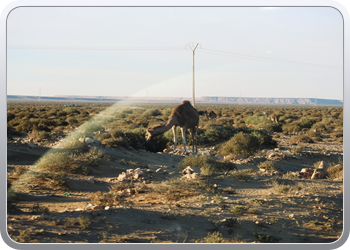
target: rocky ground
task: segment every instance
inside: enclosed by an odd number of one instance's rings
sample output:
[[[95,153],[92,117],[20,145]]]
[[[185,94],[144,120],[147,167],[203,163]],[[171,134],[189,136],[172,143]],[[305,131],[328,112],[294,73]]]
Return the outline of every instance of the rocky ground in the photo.
[[[201,176],[196,166],[191,166],[185,171],[180,171],[176,166],[186,156],[181,147],[175,152],[169,149],[162,153],[151,153],[144,150],[130,150],[91,145],[103,149],[113,160],[103,160],[98,168],[88,175],[70,174],[67,189],[44,188],[40,185],[30,184],[18,187],[38,159],[55,146],[55,142],[35,143],[25,138],[16,138],[8,143],[7,154],[7,172],[9,185],[20,190],[16,201],[8,205],[8,232],[11,238],[18,242],[33,242],[68,243],[72,242],[137,243],[166,243],[224,242],[241,243],[265,242],[284,243],[323,243],[336,241],[342,235],[343,221],[343,179],[339,178],[334,180],[305,178],[300,172],[304,169],[313,169],[316,162],[323,161],[325,166],[331,165],[342,159],[343,149],[341,143],[325,138],[321,142],[305,143],[302,154],[291,154],[291,147],[287,142],[290,136],[282,134],[277,139],[277,147],[264,150],[253,157],[231,156],[237,171],[247,169],[243,178],[226,171],[214,171],[211,176]],[[117,191],[123,199],[119,205],[103,206],[94,202],[94,195],[109,192],[116,184],[129,183],[130,185]],[[257,166],[268,159],[274,162],[279,171],[261,171]],[[199,148],[198,154],[211,155],[221,161],[223,156],[216,155],[214,148]],[[279,183],[281,188],[289,186],[289,191],[282,191],[272,183]],[[287,172],[292,172],[298,178],[286,178]]]

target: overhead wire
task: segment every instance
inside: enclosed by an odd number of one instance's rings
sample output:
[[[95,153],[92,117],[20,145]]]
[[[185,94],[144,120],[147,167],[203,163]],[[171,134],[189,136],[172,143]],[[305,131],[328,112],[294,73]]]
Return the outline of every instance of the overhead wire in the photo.
[[[116,51],[121,50],[119,51],[145,50],[187,50],[186,46],[179,46],[157,47],[92,47],[70,46],[29,46],[11,45],[6,48],[11,49],[28,49],[51,50],[88,50],[111,51]],[[208,49],[200,47],[198,49],[199,52],[204,53],[218,55],[234,57],[238,58],[254,60],[259,61],[264,61],[278,63],[294,65],[306,66],[317,67],[332,69],[343,69],[343,67],[310,63],[300,62],[287,60],[270,58],[266,57],[256,56],[231,52],[212,49]]]
[[[228,56],[233,57],[247,59],[261,61],[266,61],[280,63],[296,65],[309,66],[326,68],[333,69],[342,69],[343,67],[319,64],[309,63],[300,62],[287,60],[277,59],[265,57],[255,56],[245,54],[241,54],[232,52],[223,51],[210,49],[200,48],[199,52],[200,51],[204,53],[218,55]],[[201,51],[201,50],[205,50],[203,51]]]

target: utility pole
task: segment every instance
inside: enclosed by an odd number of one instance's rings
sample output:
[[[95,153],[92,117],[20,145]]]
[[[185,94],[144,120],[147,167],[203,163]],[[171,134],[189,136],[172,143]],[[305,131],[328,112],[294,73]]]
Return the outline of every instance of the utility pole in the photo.
[[[193,108],[195,105],[195,51],[199,44],[200,43],[193,42],[191,43],[188,44],[188,45],[192,51],[192,102]]]

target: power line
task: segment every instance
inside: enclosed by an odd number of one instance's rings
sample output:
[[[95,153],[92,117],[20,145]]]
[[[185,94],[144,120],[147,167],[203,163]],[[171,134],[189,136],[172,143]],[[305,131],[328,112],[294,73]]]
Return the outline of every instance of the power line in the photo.
[[[72,46],[25,46],[11,45],[6,48],[11,49],[23,49],[44,50],[184,50],[187,49],[183,46],[179,46],[161,47],[92,47]]]
[[[11,49],[23,49],[44,50],[88,50],[109,51],[113,50],[115,51],[119,50],[120,51],[153,50],[186,50],[188,45],[187,43],[185,46],[179,46],[157,47],[93,47],[71,46],[31,46],[11,45],[6,48]],[[263,61],[279,63],[295,65],[309,66],[314,67],[318,67],[332,69],[343,69],[343,67],[310,63],[300,62],[280,59],[276,59],[265,57],[237,53],[211,49],[200,48],[198,50],[202,53],[234,57],[237,58],[247,59],[259,61]]]
[[[245,54],[241,54],[232,52],[228,52],[224,51],[209,49],[200,48],[200,50],[205,50],[200,52],[204,53],[220,55],[235,57],[240,58],[255,60],[260,61],[268,61],[272,62],[288,64],[299,65],[307,66],[320,67],[334,69],[342,69],[343,67],[332,66],[328,65],[317,64],[300,62],[292,61],[288,60],[274,59],[265,57],[255,56]],[[205,52],[208,51],[210,52]]]

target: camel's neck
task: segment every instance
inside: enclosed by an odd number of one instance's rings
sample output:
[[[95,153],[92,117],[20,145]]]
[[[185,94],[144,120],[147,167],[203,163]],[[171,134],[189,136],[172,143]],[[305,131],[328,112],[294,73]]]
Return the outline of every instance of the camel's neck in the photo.
[[[174,123],[170,118],[164,125],[160,125],[154,128],[153,127],[153,132],[155,135],[159,135],[164,133],[170,129],[171,129],[171,128],[174,124]]]

